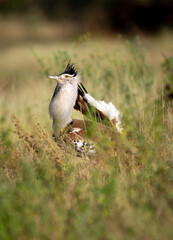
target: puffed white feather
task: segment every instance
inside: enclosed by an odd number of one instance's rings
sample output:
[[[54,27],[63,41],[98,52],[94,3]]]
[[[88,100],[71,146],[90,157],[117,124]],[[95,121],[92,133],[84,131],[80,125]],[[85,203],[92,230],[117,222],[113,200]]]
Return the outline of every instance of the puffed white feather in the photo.
[[[91,95],[87,93],[86,92],[85,97],[88,103],[92,106],[96,108],[100,111],[104,113],[103,114],[107,116],[110,121],[113,121],[111,120],[116,119],[116,125],[115,123],[117,130],[117,131],[121,133],[123,129],[121,126],[122,122],[121,124],[121,114],[120,112],[111,102],[107,103],[103,101],[98,101],[91,96]]]

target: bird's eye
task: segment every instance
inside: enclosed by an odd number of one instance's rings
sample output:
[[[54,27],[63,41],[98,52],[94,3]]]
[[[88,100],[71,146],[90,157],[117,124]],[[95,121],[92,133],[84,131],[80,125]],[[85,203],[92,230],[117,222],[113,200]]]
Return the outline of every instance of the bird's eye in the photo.
[[[69,78],[69,76],[67,75],[65,75],[65,78]]]

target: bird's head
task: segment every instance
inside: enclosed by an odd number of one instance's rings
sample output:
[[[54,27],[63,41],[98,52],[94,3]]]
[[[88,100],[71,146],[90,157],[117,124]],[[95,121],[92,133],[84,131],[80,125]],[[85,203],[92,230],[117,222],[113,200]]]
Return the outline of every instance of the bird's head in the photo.
[[[79,73],[73,64],[69,61],[67,66],[65,70],[60,74],[56,75],[52,75],[48,76],[50,78],[55,80],[59,83],[64,84],[68,82],[72,83],[75,82],[80,82],[80,75]]]

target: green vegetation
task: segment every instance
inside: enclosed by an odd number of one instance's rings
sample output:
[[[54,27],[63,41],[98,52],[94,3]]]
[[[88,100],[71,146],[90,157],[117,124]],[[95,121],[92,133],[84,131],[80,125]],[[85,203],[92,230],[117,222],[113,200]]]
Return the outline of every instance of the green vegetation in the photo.
[[[85,36],[73,44],[65,43],[46,45],[35,45],[34,49],[27,51],[23,46],[6,51],[1,57],[1,83],[2,89],[0,99],[0,222],[0,240],[60,239],[113,240],[136,239],[147,240],[151,239],[164,240],[172,239],[173,233],[173,144],[173,116],[171,107],[162,96],[164,81],[169,77],[154,60],[151,65],[146,58],[148,51],[143,48],[138,38],[133,43],[122,40],[108,39],[104,41],[95,41]],[[114,131],[110,139],[105,135],[97,134],[97,155],[77,157],[71,146],[64,146],[64,149],[59,148],[52,138],[51,122],[48,115],[48,106],[55,84],[47,79],[46,75],[50,73],[55,74],[63,70],[69,58],[76,63],[81,71],[83,83],[91,94],[98,99],[111,100],[123,113],[125,133],[122,137]],[[75,117],[83,117],[74,112]],[[153,53],[152,59],[157,59]]]

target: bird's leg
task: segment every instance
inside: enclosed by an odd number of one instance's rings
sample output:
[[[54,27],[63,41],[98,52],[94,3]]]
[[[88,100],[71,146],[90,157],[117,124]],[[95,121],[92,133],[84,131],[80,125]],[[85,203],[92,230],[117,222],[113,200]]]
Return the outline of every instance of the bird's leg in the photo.
[[[53,124],[53,128],[54,132],[53,135],[57,144],[59,145],[59,147],[63,148],[64,143],[63,138],[63,128],[62,130],[59,126],[59,121],[54,119]]]
[[[63,135],[61,134],[60,136],[56,137],[53,135],[55,137],[55,141],[58,145],[60,148],[64,150],[64,144]]]

